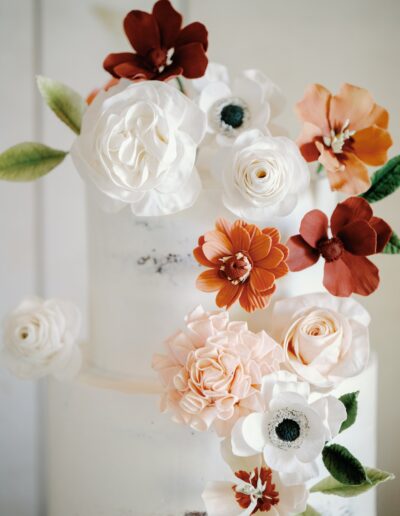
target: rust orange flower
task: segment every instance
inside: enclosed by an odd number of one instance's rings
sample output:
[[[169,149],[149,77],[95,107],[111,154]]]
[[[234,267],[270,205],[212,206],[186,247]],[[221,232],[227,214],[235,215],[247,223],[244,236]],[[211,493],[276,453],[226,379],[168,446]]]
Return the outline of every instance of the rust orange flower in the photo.
[[[287,274],[289,270],[286,261],[288,250],[286,246],[280,243],[280,234],[276,228],[266,228],[262,230],[255,225],[249,224],[242,220],[238,220],[231,224],[224,219],[219,219],[216,223],[215,229],[200,237],[198,247],[194,249],[194,256],[198,262],[208,268],[198,276],[196,284],[198,289],[205,292],[219,291],[216,297],[216,304],[220,307],[230,308],[238,299],[243,309],[249,312],[267,307],[270,298],[276,289],[275,280]]]
[[[392,144],[391,136],[387,130],[389,117],[388,112],[383,108],[375,103],[370,93],[365,89],[348,84],[343,84],[338,95],[332,95],[323,85],[313,84],[307,88],[304,98],[296,106],[297,114],[304,123],[301,133],[297,141],[301,152],[306,161],[310,162],[318,160],[325,168],[332,189],[352,195],[356,195],[367,190],[370,185],[370,179],[366,165],[376,166],[384,164],[387,160],[387,150]]]

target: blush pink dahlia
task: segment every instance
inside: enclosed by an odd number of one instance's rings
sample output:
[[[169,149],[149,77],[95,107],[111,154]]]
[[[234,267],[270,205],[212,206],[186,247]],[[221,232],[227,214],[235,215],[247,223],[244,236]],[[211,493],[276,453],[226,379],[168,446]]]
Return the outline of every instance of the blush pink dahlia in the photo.
[[[260,409],[261,403],[260,389],[263,376],[279,369],[279,364],[283,359],[282,348],[264,332],[256,334],[248,330],[246,322],[234,321],[230,322],[228,311],[206,312],[200,306],[185,318],[186,330],[180,331],[166,341],[167,355],[156,354],[153,359],[153,367],[158,373],[164,388],[161,406],[162,411],[172,410],[175,422],[184,423],[199,431],[204,431],[213,426],[220,436],[226,436],[238,418]]]

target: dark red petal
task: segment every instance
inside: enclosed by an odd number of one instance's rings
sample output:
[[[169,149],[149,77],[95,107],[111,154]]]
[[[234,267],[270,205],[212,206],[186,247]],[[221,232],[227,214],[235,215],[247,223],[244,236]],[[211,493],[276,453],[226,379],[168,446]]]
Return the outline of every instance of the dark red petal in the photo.
[[[337,237],[342,241],[346,250],[355,255],[365,256],[373,254],[376,252],[377,242],[377,233],[366,220],[356,220],[356,221],[348,224],[337,233]]]
[[[317,262],[320,256],[319,252],[309,246],[301,236],[302,235],[295,235],[289,239],[286,245],[289,250],[289,254],[288,258],[286,262],[290,270],[294,272],[302,270],[309,267]]]
[[[376,253],[380,253],[384,248],[389,241],[391,237],[393,232],[391,227],[382,219],[377,217],[372,217],[369,222],[369,223],[377,233],[377,242]]]
[[[183,71],[183,76],[190,79],[202,77],[206,71],[208,60],[203,47],[200,43],[190,43],[190,44],[182,46],[176,49],[172,58],[174,65],[178,65],[182,67]]]
[[[320,155],[320,153],[317,147],[316,146],[314,141],[310,142],[308,142],[303,144],[299,146],[299,149],[304,159],[308,162],[312,162],[317,161]]]
[[[181,66],[175,65],[173,64],[168,66],[164,69],[162,73],[161,73],[157,76],[157,80],[162,81],[164,81],[172,79],[181,75],[182,75],[183,70]]]
[[[316,248],[319,241],[324,238],[328,237],[327,231],[328,229],[328,218],[322,211],[318,210],[312,210],[306,214],[303,218],[301,222],[300,229],[300,233],[303,238],[311,247]]]
[[[160,34],[161,46],[166,49],[171,48],[175,46],[175,42],[179,34],[182,23],[182,15],[174,9],[169,0],[160,0],[153,6],[153,15],[157,22]]]
[[[368,259],[364,257],[356,256],[346,252],[343,252],[342,259],[351,271],[353,283],[353,292],[365,296],[369,295],[376,290],[379,285],[379,281],[380,281],[378,268]]]
[[[331,228],[334,236],[346,225],[350,222],[360,219],[369,221],[373,215],[372,209],[368,202],[364,199],[359,197],[350,197],[343,202],[339,203],[332,214],[331,221]]]
[[[144,67],[139,66],[135,63],[131,62],[122,63],[114,68],[114,72],[117,77],[125,78],[129,79],[133,81],[136,80],[147,80],[152,79],[156,76],[153,72]]]
[[[135,54],[126,52],[122,53],[114,53],[110,54],[104,59],[103,64],[104,69],[114,76],[116,78],[120,78],[115,73],[115,67],[122,63],[129,62],[133,62],[135,58]]]
[[[354,291],[353,278],[352,272],[342,259],[330,262],[326,262],[324,268],[324,275],[323,284],[328,291],[334,296],[349,297],[352,293]]]
[[[132,46],[140,55],[144,56],[151,50],[160,47],[160,36],[158,26],[155,19],[151,14],[138,10],[133,10],[127,14],[124,20],[124,30]]]
[[[208,45],[208,32],[206,28],[202,23],[198,22],[194,22],[186,26],[180,33],[175,43],[175,48],[182,46],[187,44],[196,42],[201,43],[205,51],[207,51]]]

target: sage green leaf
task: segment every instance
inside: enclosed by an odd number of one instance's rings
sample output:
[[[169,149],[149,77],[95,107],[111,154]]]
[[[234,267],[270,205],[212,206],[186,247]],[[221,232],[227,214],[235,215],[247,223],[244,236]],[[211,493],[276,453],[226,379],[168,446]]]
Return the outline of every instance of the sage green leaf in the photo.
[[[82,117],[86,107],[86,103],[80,95],[67,86],[59,82],[42,76],[38,76],[37,79],[38,88],[43,98],[59,119],[72,129],[76,134],[80,133]]]
[[[395,191],[400,185],[400,155],[389,160],[383,167],[375,171],[371,178],[371,186],[367,191],[360,195],[370,203],[376,202],[386,197]]]
[[[0,179],[11,181],[31,181],[39,178],[49,172],[64,160],[67,153],[63,151],[54,149],[39,143],[29,142],[25,142],[12,147],[0,154]]]
[[[382,253],[389,254],[400,254],[400,239],[397,234],[394,231],[389,241],[384,248],[382,252]]]
[[[312,507],[313,506],[307,505],[306,510],[302,513],[297,516],[321,516],[321,514]]]
[[[350,485],[358,485],[368,481],[365,470],[360,462],[344,447],[338,444],[333,444],[324,447],[322,454],[323,461],[325,466],[334,479],[343,484]]]
[[[326,494],[334,495],[344,497],[352,497],[357,496],[371,489],[379,484],[395,478],[393,474],[377,469],[365,467],[365,471],[367,475],[367,481],[359,485],[346,485],[339,482],[331,476],[325,478],[315,485],[310,490],[311,493],[320,492]]]
[[[357,399],[360,391],[356,391],[358,392],[349,393],[342,395],[339,399],[345,406],[347,414],[347,418],[342,424],[339,432],[341,432],[352,426],[356,420],[358,408],[358,403]]]

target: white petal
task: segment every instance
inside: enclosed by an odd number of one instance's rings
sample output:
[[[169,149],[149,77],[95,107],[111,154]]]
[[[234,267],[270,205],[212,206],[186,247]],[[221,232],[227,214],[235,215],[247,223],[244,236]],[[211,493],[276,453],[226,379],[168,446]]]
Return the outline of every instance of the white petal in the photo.
[[[311,406],[320,416],[322,421],[323,421],[327,431],[327,435],[326,439],[330,440],[336,436],[339,432],[341,425],[347,416],[346,408],[342,402],[333,396],[326,396],[312,403]]]
[[[250,456],[258,454],[262,451],[266,441],[263,429],[264,414],[254,413],[246,417],[238,420],[232,430],[232,450],[235,455],[242,456]]]
[[[235,499],[234,492],[232,488],[234,484],[229,482],[218,481],[214,482],[208,482],[202,496],[208,516],[241,516],[241,509]]]
[[[319,475],[319,471],[318,466],[316,461],[305,463],[301,462],[296,459],[295,465],[292,471],[283,471],[279,472],[279,476],[282,483],[287,486],[294,486],[305,483]]]
[[[225,438],[221,443],[221,453],[222,457],[231,469],[233,473],[241,470],[248,471],[253,471],[256,467],[260,468],[262,464],[262,454],[254,455],[246,457],[235,455],[232,450],[232,443],[230,438]]]

